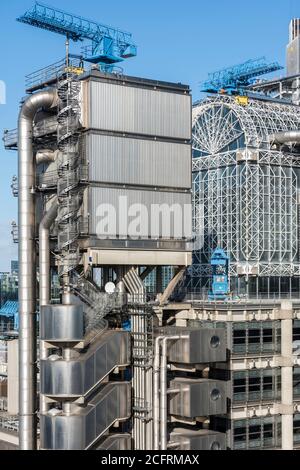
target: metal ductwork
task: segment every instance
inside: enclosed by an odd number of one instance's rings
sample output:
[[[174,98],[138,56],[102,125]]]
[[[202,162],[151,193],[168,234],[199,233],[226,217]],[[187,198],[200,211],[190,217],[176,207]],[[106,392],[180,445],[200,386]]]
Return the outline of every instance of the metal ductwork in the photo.
[[[222,328],[215,328],[209,329],[201,328],[185,328],[167,327],[159,330],[160,335],[183,335],[187,338],[181,338],[168,343],[167,354],[169,363],[177,363],[191,365],[213,363],[226,361],[227,357],[227,347],[226,330]]]
[[[169,405],[171,415],[188,419],[195,420],[199,417],[227,414],[227,386],[226,382],[217,380],[181,378],[178,377],[170,382],[170,393],[173,388],[177,392],[171,393]]]
[[[33,124],[36,113],[43,108],[50,108],[56,105],[58,100],[56,90],[45,90],[28,97],[23,104],[19,115],[18,130],[19,170],[19,278],[19,315],[20,319],[19,336],[19,392],[20,440],[20,449],[25,450],[36,449],[36,317],[36,267],[35,244],[35,175],[36,171],[33,150]]]
[[[46,305],[41,308],[40,331],[40,339],[53,344],[58,343],[77,343],[83,341],[84,335],[84,319],[83,306],[78,304],[60,305],[62,304],[57,305]]]
[[[55,161],[57,157],[58,151],[54,151],[47,149],[43,150],[41,150],[37,152],[36,157],[36,165],[52,163],[55,162]]]
[[[50,411],[40,417],[41,427],[45,430],[41,436],[41,449],[56,450],[83,450],[91,448],[104,433],[113,425],[120,421],[129,419],[131,412],[131,384],[126,382],[114,382],[104,385],[100,392],[90,401],[86,407],[76,407],[75,411],[68,414],[56,409]]]
[[[103,333],[97,342],[93,343],[86,353],[82,354],[77,358],[67,361],[62,358],[56,357],[41,361],[41,393],[49,397],[79,397],[87,395],[91,390],[113,371],[118,367],[125,367],[130,364],[130,337],[129,333],[122,331],[114,331],[110,330]]]
[[[186,429],[177,428],[172,431],[168,448],[172,449],[190,451],[200,450],[207,451],[212,450],[217,451],[226,450],[226,434],[208,430],[197,430],[197,431]]]

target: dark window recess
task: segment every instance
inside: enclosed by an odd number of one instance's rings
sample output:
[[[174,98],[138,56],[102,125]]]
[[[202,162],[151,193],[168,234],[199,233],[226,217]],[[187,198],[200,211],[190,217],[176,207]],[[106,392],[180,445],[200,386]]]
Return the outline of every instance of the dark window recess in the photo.
[[[234,382],[234,393],[245,393],[246,391],[246,380],[245,378],[243,379],[235,379]]]
[[[299,397],[300,395],[300,367],[296,367],[294,368],[293,377],[293,389],[294,397]]]
[[[252,392],[259,392],[261,387],[261,382],[259,377],[254,377],[256,378],[249,378],[249,391]]]
[[[249,343],[252,344],[260,343],[260,330],[258,329],[252,329],[254,330],[249,330]]]
[[[263,332],[263,342],[266,343],[272,343],[273,341],[273,334],[272,329],[264,329]]]
[[[267,376],[269,377],[263,377],[263,391],[272,391],[273,387],[273,377],[271,376]]]
[[[299,320],[295,320],[293,324],[293,341],[300,341],[300,322]]]
[[[237,330],[233,332],[233,340],[234,344],[245,344],[246,340],[246,331],[241,330]]]

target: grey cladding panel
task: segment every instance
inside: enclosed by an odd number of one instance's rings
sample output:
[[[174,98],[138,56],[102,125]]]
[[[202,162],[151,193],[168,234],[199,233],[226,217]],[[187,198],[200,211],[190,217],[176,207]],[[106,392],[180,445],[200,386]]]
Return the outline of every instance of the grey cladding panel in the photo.
[[[189,140],[191,139],[191,97],[188,95],[128,86],[114,84],[95,81],[89,81],[90,90],[88,120],[88,127],[95,129],[128,133]]]
[[[48,305],[41,308],[41,339],[46,341],[57,342],[65,341],[70,342],[77,342],[83,340],[84,332],[83,307],[80,305]]]
[[[219,362],[226,362],[227,358],[227,338],[225,328],[215,328],[211,329],[199,328],[192,329],[171,327],[171,328],[160,328],[160,334],[171,335],[180,335],[189,336],[186,339],[182,338],[175,341],[170,341],[168,345],[168,359],[170,363],[193,364],[206,364]]]
[[[89,180],[95,182],[125,184],[132,185],[191,189],[191,146],[188,144],[184,144],[127,138],[88,133],[86,136],[86,156],[89,163]]]
[[[202,417],[225,414],[227,411],[227,386],[226,382],[216,380],[202,379],[196,379],[176,378],[170,382],[170,388],[181,390],[178,393],[170,395],[170,414],[176,416],[192,419],[196,419],[198,417]]]
[[[159,231],[155,232],[156,238],[169,239],[173,237],[177,239],[192,237],[192,226],[191,193],[170,192],[130,189],[91,187],[89,190],[89,211],[90,233],[100,238],[115,238],[115,235],[120,235],[120,238],[129,238],[131,234],[127,231],[134,226],[129,223],[142,213],[146,220],[142,219],[143,223],[142,227],[139,226],[141,232],[141,238],[147,238],[154,233],[153,223],[155,225],[154,220],[160,220],[159,227]],[[174,211],[171,217],[151,217],[152,210],[164,209],[167,206]],[[109,227],[105,228],[106,232],[102,232],[103,224],[101,223],[104,217],[103,210],[107,211],[109,207]],[[121,233],[118,231],[120,227],[117,222],[125,216],[125,229],[127,233]],[[168,231],[168,220],[171,220],[170,229]],[[116,225],[112,222],[116,214]],[[112,210],[111,206],[116,209]],[[174,219],[174,212],[176,216]]]

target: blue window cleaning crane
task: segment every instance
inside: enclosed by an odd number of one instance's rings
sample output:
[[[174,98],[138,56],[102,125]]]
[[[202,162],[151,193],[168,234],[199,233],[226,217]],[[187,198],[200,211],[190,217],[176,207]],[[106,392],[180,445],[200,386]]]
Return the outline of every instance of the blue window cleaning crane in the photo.
[[[230,288],[229,283],[229,258],[223,249],[217,248],[214,252],[211,258],[212,278],[211,285],[211,289],[209,293],[209,301],[227,301],[229,293]]]
[[[43,29],[65,36],[67,41],[67,58],[69,55],[69,40],[76,42],[90,41],[82,50],[82,59],[87,62],[100,65],[102,69],[109,70],[115,64],[137,55],[137,47],[133,42],[131,33],[89,20],[82,17],[71,14],[59,9],[48,6],[42,3],[36,2],[34,6],[17,19],[17,21],[39,28]]]
[[[258,77],[264,75],[283,69],[283,67],[277,62],[268,63],[265,57],[261,57],[261,58],[249,60],[241,64],[226,68],[208,75],[208,80],[201,85],[201,92],[214,93],[239,94],[244,94],[246,88],[252,84]]]

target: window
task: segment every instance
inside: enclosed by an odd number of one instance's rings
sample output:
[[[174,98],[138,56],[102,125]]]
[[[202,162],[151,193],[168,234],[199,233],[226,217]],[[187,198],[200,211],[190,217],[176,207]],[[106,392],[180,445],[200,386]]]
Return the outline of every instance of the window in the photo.
[[[269,446],[269,445],[272,446],[273,445],[274,427],[273,423],[269,422],[271,423],[264,423],[263,426],[263,439],[264,447]]]
[[[236,354],[242,353],[246,354],[259,353],[280,352],[280,345],[281,341],[280,334],[280,322],[273,322],[269,321],[265,322],[260,322],[252,321],[254,322],[237,323],[233,324],[233,353]]]
[[[266,328],[268,329],[263,329],[263,343],[272,343],[273,339],[273,334],[272,329]]]
[[[248,371],[237,371],[233,372],[233,403],[238,403],[243,401],[250,402],[273,401],[281,398],[281,373],[279,368],[274,369],[260,369]]]
[[[295,367],[293,373],[293,390],[294,398],[299,398],[300,396],[300,367]]]
[[[300,341],[300,322],[299,320],[295,320],[293,326],[293,341]]]
[[[294,417],[293,426],[294,440],[294,444],[299,443],[300,443],[300,415],[295,415]]]
[[[280,447],[281,443],[281,416],[273,416],[271,417],[266,417],[256,418],[234,421],[233,424],[233,449],[238,450],[238,449],[273,448]],[[300,431],[300,414],[299,416],[299,433]],[[294,424],[294,430],[295,428],[295,422]]]
[[[234,329],[233,334],[233,351],[236,353],[241,352],[245,352],[246,350],[246,330],[241,328],[242,329],[238,329],[238,324],[236,325],[237,329]]]
[[[261,382],[260,371],[256,371],[252,372],[252,370],[249,375],[249,401],[252,400],[259,400],[261,396]]]
[[[246,371],[243,371],[239,372],[234,372],[233,375],[233,402],[242,402],[246,401],[246,394],[247,390],[246,379]]]
[[[260,420],[251,420],[252,424],[249,425],[249,448],[261,447],[262,444],[261,439],[261,433],[262,429],[261,428],[261,424]]]
[[[247,432],[246,428],[245,423],[244,421],[239,421],[234,424],[234,448],[237,449],[246,449],[247,447]]]

